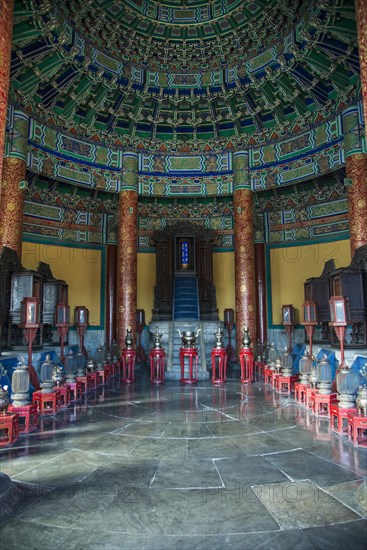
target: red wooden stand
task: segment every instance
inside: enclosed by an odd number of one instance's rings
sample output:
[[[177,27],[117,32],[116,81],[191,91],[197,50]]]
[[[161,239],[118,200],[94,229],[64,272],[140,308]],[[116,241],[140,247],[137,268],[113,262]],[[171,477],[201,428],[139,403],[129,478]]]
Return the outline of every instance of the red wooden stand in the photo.
[[[308,387],[307,389],[306,387],[305,405],[307,408],[314,412],[315,396],[318,392],[318,389],[316,388]]]
[[[92,389],[91,376],[91,374],[86,374],[82,376],[77,376],[76,379],[81,385],[82,389],[82,393],[86,393],[88,390]]]
[[[115,373],[115,368],[114,363],[111,362],[111,363],[105,365],[105,370],[108,374],[108,380],[109,380],[114,377]]]
[[[263,361],[259,360],[255,360],[254,363],[254,374],[259,376],[264,377],[264,374],[265,364]]]
[[[113,369],[113,376],[120,377],[121,375],[121,368],[122,370],[121,362],[122,361],[118,360],[112,363]]]
[[[253,381],[253,373],[254,365],[253,352],[251,348],[240,348],[240,356],[241,378],[241,383],[248,383]]]
[[[278,388],[278,383],[279,379],[281,376],[281,372],[276,371],[272,371],[270,378],[270,382],[274,390],[277,390]]]
[[[33,402],[38,404],[38,410],[40,415],[52,414],[56,414],[59,409],[59,392],[57,391],[52,392],[48,393],[43,393],[42,391],[38,391],[33,393]]]
[[[82,397],[83,390],[83,386],[81,382],[76,380],[75,382],[69,382],[65,384],[69,387],[70,393],[70,402],[79,401]]]
[[[11,403],[7,410],[13,414],[19,414],[19,433],[30,433],[38,429],[38,421],[39,417],[38,412],[38,407],[36,403],[30,403],[30,404],[17,407],[14,407]]]
[[[56,389],[59,393],[59,406],[60,408],[67,407],[70,403],[70,389],[68,385],[64,385],[55,387],[54,388],[55,391]]]
[[[310,388],[310,384],[303,384],[300,382],[295,382],[294,386],[295,400],[297,402],[301,404],[306,404],[306,388]]]
[[[340,434],[348,434],[348,414],[357,413],[357,408],[339,408],[338,403],[332,403],[330,406],[330,424],[331,430]]]
[[[361,416],[357,413],[348,413],[348,436],[351,440],[355,446],[367,447],[367,416]]]
[[[298,375],[283,376],[281,373],[280,375],[277,379],[277,390],[279,393],[290,394],[295,391],[294,390],[294,386],[295,384],[298,380]]]
[[[265,383],[270,384],[272,384],[272,381],[273,373],[277,372],[271,369],[265,367],[264,372],[264,379]]]
[[[181,372],[181,376],[180,383],[192,384],[198,382],[198,352],[197,348],[180,348],[180,358]],[[188,377],[185,377],[185,360],[188,359],[188,367],[189,373]]]
[[[150,351],[150,383],[160,384],[164,382],[165,378],[165,368],[166,356],[164,348],[157,349],[153,348]]]
[[[18,439],[19,435],[19,414],[0,413],[0,447],[11,445]]]
[[[330,416],[330,408],[332,403],[337,401],[337,393],[326,394],[314,393],[314,412],[316,416],[324,415],[325,416]]]
[[[224,348],[212,348],[211,356],[212,364],[212,383],[217,384],[226,383],[226,372],[228,356],[227,350]],[[218,378],[216,375],[216,371],[218,371]]]
[[[105,368],[106,369],[102,370],[96,372],[97,376],[97,385],[103,385],[107,384],[109,378],[109,374],[107,369]]]
[[[96,371],[95,371],[88,373],[88,375],[89,379],[88,380],[88,389],[89,389],[93,390],[97,388],[98,384],[98,375]]]
[[[122,364],[122,383],[134,383],[134,371],[136,355],[136,351],[132,349],[124,349],[121,354]]]

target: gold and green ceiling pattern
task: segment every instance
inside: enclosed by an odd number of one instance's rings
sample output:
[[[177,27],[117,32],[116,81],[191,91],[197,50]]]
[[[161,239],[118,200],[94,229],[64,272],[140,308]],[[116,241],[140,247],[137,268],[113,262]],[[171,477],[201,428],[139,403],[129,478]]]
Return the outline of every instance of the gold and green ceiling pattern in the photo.
[[[15,0],[12,65],[11,70],[11,93],[13,102],[24,107],[31,116],[46,124],[80,136],[111,145],[152,150],[163,147],[174,150],[182,142],[194,151],[206,146],[217,149],[232,141],[234,147],[260,145],[304,130],[323,119],[332,117],[360,94],[359,68],[354,0],[214,0],[208,3],[197,0],[68,0]]]

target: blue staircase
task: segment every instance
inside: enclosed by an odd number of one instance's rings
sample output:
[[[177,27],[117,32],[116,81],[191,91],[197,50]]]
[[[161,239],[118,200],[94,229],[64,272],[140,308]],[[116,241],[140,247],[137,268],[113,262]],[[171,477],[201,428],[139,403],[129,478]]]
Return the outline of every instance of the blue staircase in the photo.
[[[173,320],[199,320],[199,308],[198,291],[197,278],[194,276],[175,276],[174,289]]]

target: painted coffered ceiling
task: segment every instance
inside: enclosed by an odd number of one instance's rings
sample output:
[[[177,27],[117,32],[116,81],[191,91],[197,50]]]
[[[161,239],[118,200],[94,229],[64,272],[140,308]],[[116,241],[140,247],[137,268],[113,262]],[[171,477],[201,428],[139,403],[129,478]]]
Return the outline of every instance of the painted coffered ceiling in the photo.
[[[250,146],[301,131],[321,119],[329,118],[360,94],[360,87],[354,0],[213,0],[209,2],[192,0],[15,0],[11,86],[12,99],[41,121],[73,133],[110,144],[135,147],[142,143],[144,147],[154,149],[164,143],[167,148],[180,142],[194,148],[207,144],[217,149],[230,139],[235,146]]]

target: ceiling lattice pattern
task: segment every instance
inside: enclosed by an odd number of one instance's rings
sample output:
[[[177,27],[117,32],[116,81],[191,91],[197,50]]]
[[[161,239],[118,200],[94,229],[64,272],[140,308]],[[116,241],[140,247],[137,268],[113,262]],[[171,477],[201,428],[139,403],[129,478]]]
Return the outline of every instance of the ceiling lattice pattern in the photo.
[[[168,148],[184,142],[193,149],[206,145],[216,149],[231,140],[235,146],[249,146],[300,131],[320,120],[331,116],[359,94],[359,67],[354,6],[354,0],[257,0],[246,2],[235,0],[214,0],[210,3],[192,0],[149,1],[145,0],[71,0],[67,2],[52,0],[15,0],[11,92],[14,101],[26,107],[28,111],[46,123],[76,134],[111,144],[135,147],[142,143],[148,149],[159,148],[163,143]]]

